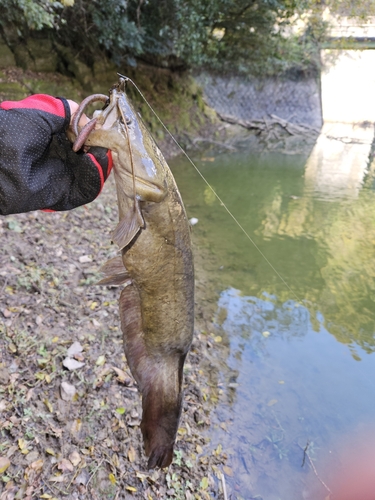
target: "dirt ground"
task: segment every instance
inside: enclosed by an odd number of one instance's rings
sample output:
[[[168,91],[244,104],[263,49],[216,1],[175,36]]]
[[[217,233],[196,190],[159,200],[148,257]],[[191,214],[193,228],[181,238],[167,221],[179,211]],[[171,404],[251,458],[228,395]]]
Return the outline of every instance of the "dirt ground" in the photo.
[[[185,398],[173,463],[168,469],[148,471],[139,427],[141,415],[141,399],[127,365],[123,351],[117,304],[120,291],[117,287],[95,287],[100,266],[117,253],[109,237],[118,219],[114,183],[111,177],[99,198],[88,206],[64,213],[35,212],[0,218],[1,247],[0,252],[0,500],[23,499],[192,499],[223,498],[223,473],[232,474],[225,464],[226,456],[220,446],[213,450],[205,433],[210,425],[210,413],[222,394],[214,375],[222,344],[213,324],[214,300],[207,295],[207,283],[199,269],[199,249],[195,247],[196,263],[196,321],[194,342],[185,366]]]

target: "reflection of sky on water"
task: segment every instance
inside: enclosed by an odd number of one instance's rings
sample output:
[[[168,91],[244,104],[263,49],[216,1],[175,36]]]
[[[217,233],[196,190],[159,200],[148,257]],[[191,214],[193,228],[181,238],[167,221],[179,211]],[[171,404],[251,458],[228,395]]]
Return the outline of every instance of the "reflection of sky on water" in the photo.
[[[319,465],[328,453],[335,453],[335,441],[360,424],[375,419],[374,357],[360,350],[361,362],[355,361],[346,345],[338,344],[322,325],[323,317],[318,318],[320,325],[318,333],[312,328],[309,310],[291,301],[279,305],[270,297],[262,298],[243,296],[235,288],[223,291],[218,302],[223,332],[230,340],[230,355],[227,366],[238,374],[236,387],[227,389],[232,405],[219,409],[218,420],[231,421],[228,434],[216,431],[214,437],[229,454],[236,473],[230,485],[236,492],[236,483],[240,485],[241,495],[237,498],[252,498],[258,495],[265,500],[311,498],[316,479],[308,467],[302,468],[303,450],[307,442],[311,442],[311,456],[319,459]],[[320,474],[326,479],[324,469]]]

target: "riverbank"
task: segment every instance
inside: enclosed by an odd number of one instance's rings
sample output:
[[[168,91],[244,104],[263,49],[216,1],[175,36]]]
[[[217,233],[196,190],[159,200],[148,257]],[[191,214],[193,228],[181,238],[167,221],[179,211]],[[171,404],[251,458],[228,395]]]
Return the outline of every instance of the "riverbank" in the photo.
[[[185,367],[185,399],[173,465],[165,471],[147,471],[140,430],[141,400],[124,356],[118,314],[118,288],[94,287],[100,265],[115,254],[109,235],[117,223],[117,215],[114,182],[110,179],[99,199],[89,205],[67,213],[50,214],[39,212],[3,217],[0,222],[0,230],[3,243],[0,253],[1,307],[1,350],[0,373],[2,385],[0,397],[1,425],[1,499],[20,498],[92,499],[117,498],[166,498],[177,499],[210,498],[220,494],[226,457],[224,449],[212,449],[204,433],[210,424],[210,412],[220,398],[220,389],[215,381],[215,370],[225,348],[217,337],[212,319],[215,303],[207,288],[207,281],[200,272],[199,255],[196,262],[196,318],[194,342]],[[74,367],[64,361],[69,357],[79,364]]]

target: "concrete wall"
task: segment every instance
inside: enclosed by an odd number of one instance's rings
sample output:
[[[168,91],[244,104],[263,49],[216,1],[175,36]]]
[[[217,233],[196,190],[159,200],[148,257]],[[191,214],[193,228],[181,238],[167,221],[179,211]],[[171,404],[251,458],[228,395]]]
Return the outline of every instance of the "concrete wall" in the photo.
[[[273,79],[260,79],[231,76],[213,76],[207,73],[196,75],[196,79],[203,89],[204,97],[208,105],[213,108],[220,114],[243,120],[261,120],[269,118],[273,114],[292,123],[307,125],[317,128],[322,126],[322,114],[319,82],[315,79],[311,78],[299,80]]]

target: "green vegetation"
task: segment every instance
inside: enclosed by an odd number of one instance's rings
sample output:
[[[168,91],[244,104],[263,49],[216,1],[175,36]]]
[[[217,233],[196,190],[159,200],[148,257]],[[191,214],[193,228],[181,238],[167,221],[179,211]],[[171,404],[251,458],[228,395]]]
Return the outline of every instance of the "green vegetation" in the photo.
[[[89,0],[1,0],[2,14],[0,21],[0,35],[11,49],[35,35],[48,36],[55,50],[62,51],[67,48],[91,66],[103,53],[118,65],[135,66],[138,60],[157,66],[177,70],[203,67],[222,72],[233,72],[267,74],[280,74],[292,69],[303,71],[314,69],[319,65],[317,49],[325,39],[327,31],[327,22],[323,20],[323,10],[328,7],[335,14],[365,17],[375,12],[374,1],[356,2],[352,0],[328,0],[324,3],[318,0],[207,0]]]

